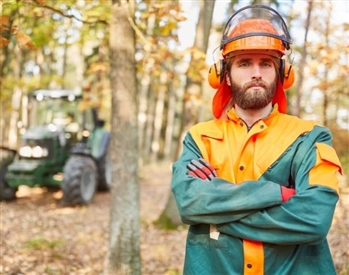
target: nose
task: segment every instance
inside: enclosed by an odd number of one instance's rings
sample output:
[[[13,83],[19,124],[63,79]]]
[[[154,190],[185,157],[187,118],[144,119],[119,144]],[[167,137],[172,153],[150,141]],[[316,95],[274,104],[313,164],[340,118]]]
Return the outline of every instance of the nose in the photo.
[[[258,80],[262,78],[261,71],[261,69],[259,65],[258,64],[254,64],[252,67],[252,73],[251,78],[254,80]]]

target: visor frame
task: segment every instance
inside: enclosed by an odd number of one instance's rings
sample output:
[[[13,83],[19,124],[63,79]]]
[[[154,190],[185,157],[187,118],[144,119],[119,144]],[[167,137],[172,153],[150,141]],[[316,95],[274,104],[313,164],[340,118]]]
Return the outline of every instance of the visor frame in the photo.
[[[265,36],[281,40],[287,50],[291,49],[290,48],[290,44],[292,44],[292,40],[286,24],[282,16],[275,10],[265,5],[250,5],[242,8],[238,10],[233,14],[229,18],[223,29],[222,37],[220,45],[221,50],[229,43],[241,39],[254,36]],[[250,19],[264,19],[270,22],[275,28],[279,35],[268,32],[261,32],[259,31],[246,33],[233,37],[229,37],[229,35],[234,28],[241,22]]]

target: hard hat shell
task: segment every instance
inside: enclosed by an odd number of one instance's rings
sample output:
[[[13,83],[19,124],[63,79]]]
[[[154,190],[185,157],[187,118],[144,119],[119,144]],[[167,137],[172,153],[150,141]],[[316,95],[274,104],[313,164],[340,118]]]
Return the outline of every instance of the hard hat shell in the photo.
[[[220,48],[221,48],[223,57],[232,52],[240,50],[273,50],[279,52],[281,56],[285,54],[285,50],[289,49],[292,42],[285,22],[278,12],[267,6],[263,5],[250,5],[239,10],[232,15],[227,22],[224,28]]]
[[[282,40],[270,36],[262,35],[264,33],[272,34],[276,35],[278,34],[276,30],[272,24],[268,21],[264,19],[249,19],[239,23],[232,31],[228,36],[232,38],[239,36],[242,38],[234,40],[224,45],[222,49],[222,55],[225,56],[229,53],[232,53],[236,51],[251,50],[265,50],[269,51],[271,50],[280,53],[280,57],[285,54],[285,46]],[[252,33],[256,34],[252,36],[242,37],[246,34],[248,35]]]

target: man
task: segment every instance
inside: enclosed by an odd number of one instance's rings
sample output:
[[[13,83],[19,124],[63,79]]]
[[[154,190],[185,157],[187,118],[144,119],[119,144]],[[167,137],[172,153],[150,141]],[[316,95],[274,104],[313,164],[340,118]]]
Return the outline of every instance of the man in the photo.
[[[341,170],[340,162],[331,144],[331,135],[328,130],[311,121],[306,121],[285,114],[287,104],[284,88],[292,85],[293,69],[285,62],[284,55],[290,47],[291,40],[285,22],[275,10],[263,5],[252,5],[241,9],[231,16],[225,27],[221,44],[222,56],[221,68],[216,64],[212,71],[219,78],[218,89],[213,100],[213,113],[216,119],[194,125],[186,135],[182,154],[173,166],[172,190],[183,222],[190,225],[187,240],[184,268],[184,274],[217,275],[253,274],[330,275],[336,273],[326,238],[333,216],[339,194],[337,175]]]

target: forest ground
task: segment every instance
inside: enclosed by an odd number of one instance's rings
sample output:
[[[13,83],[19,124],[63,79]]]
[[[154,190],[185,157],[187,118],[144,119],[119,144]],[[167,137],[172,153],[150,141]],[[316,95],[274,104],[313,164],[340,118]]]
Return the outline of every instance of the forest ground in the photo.
[[[108,244],[108,236],[110,197],[110,193],[98,193],[91,204],[87,206],[71,207],[65,207],[60,203],[61,191],[49,192],[42,188],[31,188],[21,187],[17,193],[18,197],[16,201],[0,203],[0,274],[13,275],[36,275],[40,274],[55,275],[81,275],[86,274],[93,275],[102,274],[103,266]],[[186,233],[185,226],[175,230],[165,230],[157,228],[153,223],[161,213],[167,201],[171,175],[170,165],[147,166],[142,169],[140,179],[141,251],[143,275],[176,275],[181,274],[183,262]],[[333,224],[328,237],[334,259],[339,275],[349,275],[349,188],[343,188],[342,195],[337,207]]]

